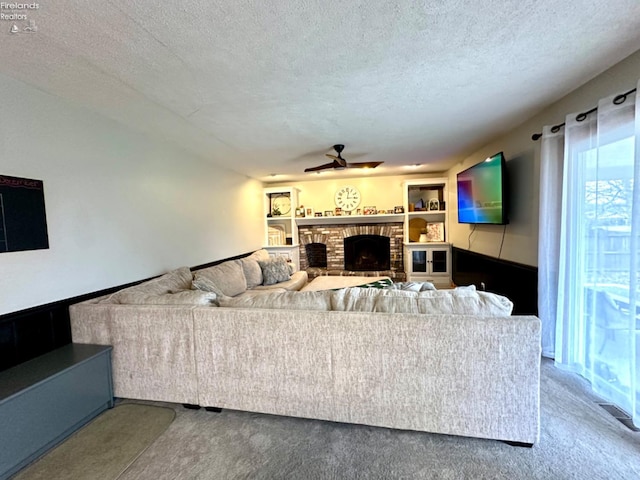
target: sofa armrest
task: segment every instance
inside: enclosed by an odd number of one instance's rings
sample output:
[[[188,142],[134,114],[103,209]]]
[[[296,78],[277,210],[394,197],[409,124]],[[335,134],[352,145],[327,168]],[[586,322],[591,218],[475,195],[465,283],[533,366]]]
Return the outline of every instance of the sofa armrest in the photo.
[[[276,288],[283,289],[290,291],[298,291],[307,284],[308,280],[308,275],[306,271],[298,271],[291,274],[291,279],[284,282],[280,282],[272,285],[261,285],[254,287],[254,290],[268,290]]]
[[[112,345],[112,368],[115,397],[197,404],[198,399],[193,330],[192,306],[158,305],[129,305],[80,303],[69,307],[73,343]]]

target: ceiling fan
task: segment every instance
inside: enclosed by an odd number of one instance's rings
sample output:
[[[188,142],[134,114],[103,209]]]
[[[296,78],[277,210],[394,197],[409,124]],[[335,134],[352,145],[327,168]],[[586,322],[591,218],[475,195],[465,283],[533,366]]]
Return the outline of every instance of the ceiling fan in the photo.
[[[374,168],[385,162],[370,162],[350,163],[341,157],[341,153],[344,149],[344,145],[338,144],[333,146],[334,150],[339,154],[337,156],[330,154],[326,154],[326,156],[333,159],[333,162],[314,167],[306,168],[304,172],[313,172],[328,169],[336,169],[338,170],[348,168]]]

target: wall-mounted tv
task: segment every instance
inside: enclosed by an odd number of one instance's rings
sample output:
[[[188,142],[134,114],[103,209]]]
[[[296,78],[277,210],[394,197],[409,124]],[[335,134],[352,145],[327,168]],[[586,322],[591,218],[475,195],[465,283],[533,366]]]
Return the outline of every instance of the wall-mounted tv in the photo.
[[[499,152],[483,161],[457,174],[458,222],[473,224],[492,224],[503,225],[508,223],[507,212],[507,189],[506,166],[503,152]]]

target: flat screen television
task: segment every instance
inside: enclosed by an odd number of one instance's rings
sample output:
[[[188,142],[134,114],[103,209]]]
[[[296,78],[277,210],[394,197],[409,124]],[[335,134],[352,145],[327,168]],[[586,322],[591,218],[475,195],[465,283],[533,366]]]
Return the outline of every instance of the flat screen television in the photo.
[[[492,224],[503,225],[508,223],[507,212],[507,189],[506,166],[503,152],[499,152],[483,161],[457,174],[458,222],[472,224]]]

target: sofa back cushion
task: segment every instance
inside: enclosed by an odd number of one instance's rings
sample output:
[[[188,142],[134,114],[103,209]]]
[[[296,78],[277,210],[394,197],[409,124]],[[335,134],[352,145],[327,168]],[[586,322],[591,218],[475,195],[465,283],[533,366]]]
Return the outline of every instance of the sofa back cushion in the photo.
[[[467,315],[498,316],[507,316],[511,315],[513,308],[513,303],[507,298],[503,296],[487,292],[479,292],[472,288],[465,287],[451,290],[428,291],[418,293],[417,302],[419,314],[432,314],[449,313]]]
[[[250,255],[240,260],[241,261],[247,285],[247,289],[252,289],[257,286],[263,284],[263,277],[262,270],[258,262],[259,261],[267,261],[270,257],[268,251],[264,249],[261,249],[254,252]]]
[[[119,297],[117,303],[123,304],[148,305],[214,305],[217,297],[216,293],[197,290],[183,290],[174,292],[159,294],[149,294],[142,292],[128,292]]]
[[[290,310],[303,310],[326,311],[331,310],[331,291],[325,291],[303,292],[294,291],[276,292],[269,291],[258,295],[244,295],[234,298],[224,297],[218,298],[218,305],[222,307],[245,308],[275,309]]]
[[[230,260],[217,265],[196,271],[193,278],[193,287],[199,290],[213,292],[221,296],[233,296],[238,295],[247,290],[247,282],[243,270],[242,263],[238,260]]]
[[[331,310],[344,311],[399,313],[439,314],[456,314],[490,316],[508,316],[512,314],[513,304],[510,300],[503,296],[487,292],[478,292],[473,288],[466,287],[452,290],[431,290],[418,292],[412,291],[351,287],[331,292]]]
[[[112,303],[125,304],[137,301],[148,296],[156,295],[160,295],[191,289],[193,275],[188,267],[181,267],[149,281],[121,290],[99,301],[99,303]]]

